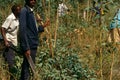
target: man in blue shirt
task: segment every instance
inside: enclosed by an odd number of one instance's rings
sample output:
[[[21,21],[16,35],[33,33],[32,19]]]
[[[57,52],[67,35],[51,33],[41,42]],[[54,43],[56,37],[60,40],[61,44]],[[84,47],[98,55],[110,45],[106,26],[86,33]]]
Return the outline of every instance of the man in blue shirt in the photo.
[[[110,24],[110,30],[108,40],[110,42],[115,42],[119,43],[120,41],[120,9],[118,9],[115,15]]]
[[[34,15],[35,15],[33,11],[33,7],[35,6],[36,2],[36,0],[25,0],[25,5],[21,10],[20,14],[20,18],[19,23],[20,23],[19,32],[20,40],[19,38],[20,42],[20,46],[23,54],[24,59],[23,61],[21,75],[20,80],[29,80],[30,76],[30,72],[29,70],[30,66],[27,60],[26,56],[30,56],[29,55],[31,56],[34,63],[35,63],[35,60],[37,49],[39,39],[38,34],[39,32],[43,32],[44,31],[44,27],[47,25],[43,25],[38,27],[36,22],[37,22]]]

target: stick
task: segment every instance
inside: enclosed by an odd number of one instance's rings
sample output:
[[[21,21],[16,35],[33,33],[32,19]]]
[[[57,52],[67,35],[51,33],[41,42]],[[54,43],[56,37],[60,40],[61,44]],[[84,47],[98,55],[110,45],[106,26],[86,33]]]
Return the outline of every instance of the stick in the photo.
[[[34,75],[36,75],[35,66],[35,65],[30,55],[26,56],[27,59],[29,64],[30,64],[31,69]]]

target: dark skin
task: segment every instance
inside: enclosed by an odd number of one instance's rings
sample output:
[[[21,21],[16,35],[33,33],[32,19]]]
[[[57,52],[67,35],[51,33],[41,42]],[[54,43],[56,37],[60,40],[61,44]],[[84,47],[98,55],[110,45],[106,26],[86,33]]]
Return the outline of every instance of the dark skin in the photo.
[[[6,29],[5,28],[1,28],[1,32],[3,37],[5,46],[8,47],[10,46],[6,38]],[[17,7],[15,11],[13,13],[17,19],[19,16],[19,12],[20,14],[21,7]]]
[[[43,21],[39,15],[40,14],[36,14],[36,19],[37,23],[41,25],[45,28],[45,27],[50,25],[50,20],[48,18],[43,24]]]
[[[28,6],[32,8],[35,6],[36,2],[36,0],[29,0],[29,2]]]

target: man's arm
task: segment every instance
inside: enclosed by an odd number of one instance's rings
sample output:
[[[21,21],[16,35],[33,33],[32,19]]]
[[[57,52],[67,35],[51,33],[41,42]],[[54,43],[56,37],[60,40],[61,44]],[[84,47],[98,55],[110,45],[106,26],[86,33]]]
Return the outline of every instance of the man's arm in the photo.
[[[24,8],[25,9],[21,10],[19,22],[20,22],[19,32],[20,40],[20,44],[24,52],[25,50],[27,53],[31,52],[26,50],[30,50],[30,49],[27,36],[27,20],[26,22],[27,18],[27,10]]]
[[[5,21],[2,25],[1,30],[0,28],[2,36],[6,47],[9,47],[10,46],[6,37],[6,33],[10,27],[11,21],[12,23],[12,18],[9,16],[8,16]]]
[[[10,46],[7,40],[6,36],[6,32],[5,28],[2,27],[1,29],[1,33],[6,47],[9,47]]]
[[[44,23],[38,27],[38,32],[44,32],[44,28],[50,25],[50,20],[48,18],[45,23]]]

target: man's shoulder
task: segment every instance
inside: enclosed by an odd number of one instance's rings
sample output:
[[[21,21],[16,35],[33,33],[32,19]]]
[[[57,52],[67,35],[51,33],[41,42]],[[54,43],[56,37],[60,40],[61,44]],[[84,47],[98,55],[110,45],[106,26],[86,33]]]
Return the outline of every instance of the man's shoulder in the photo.
[[[29,12],[27,13],[31,12],[29,8],[26,6],[24,6],[21,10],[22,14],[23,13]]]
[[[23,15],[27,13],[29,11],[25,8],[27,7],[23,7],[21,10],[20,14]]]
[[[26,6],[25,8],[24,6],[21,10],[22,12],[26,12],[27,10]]]
[[[15,17],[13,13],[11,13],[7,18],[8,20],[13,19],[15,19]]]

